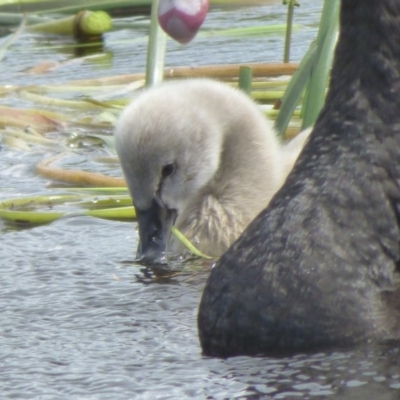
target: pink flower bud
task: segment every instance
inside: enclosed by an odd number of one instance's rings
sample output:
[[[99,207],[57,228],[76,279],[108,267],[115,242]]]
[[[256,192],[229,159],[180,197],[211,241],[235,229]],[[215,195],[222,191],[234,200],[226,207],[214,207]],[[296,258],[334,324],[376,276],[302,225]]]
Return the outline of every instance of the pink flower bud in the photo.
[[[193,39],[197,33],[205,18],[209,7],[209,0],[160,0],[158,11],[158,18],[160,25],[167,34],[177,41],[183,44],[187,43]]]

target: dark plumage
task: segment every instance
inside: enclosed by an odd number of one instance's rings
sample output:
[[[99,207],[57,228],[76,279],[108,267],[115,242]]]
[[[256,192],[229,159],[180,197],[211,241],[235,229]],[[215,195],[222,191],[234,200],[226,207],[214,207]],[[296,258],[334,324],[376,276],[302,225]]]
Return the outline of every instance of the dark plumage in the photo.
[[[204,354],[219,356],[265,354],[347,345],[373,340],[400,339],[400,248],[399,215],[400,189],[400,0],[341,0],[341,29],[326,104],[320,115],[310,138],[287,180],[266,209],[252,222],[241,236],[222,257],[208,279],[201,302],[198,317],[199,335]]]

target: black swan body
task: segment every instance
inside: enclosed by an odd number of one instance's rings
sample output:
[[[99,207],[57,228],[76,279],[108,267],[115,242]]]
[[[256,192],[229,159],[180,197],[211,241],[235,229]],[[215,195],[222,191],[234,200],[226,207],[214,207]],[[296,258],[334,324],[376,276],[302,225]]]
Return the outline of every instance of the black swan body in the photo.
[[[308,141],[286,181],[265,210],[255,219],[222,257],[210,274],[202,298],[198,315],[199,338],[205,355],[219,356],[267,354],[352,345],[363,342],[400,339],[400,214],[400,0],[342,0],[340,19],[341,28],[326,102]]]

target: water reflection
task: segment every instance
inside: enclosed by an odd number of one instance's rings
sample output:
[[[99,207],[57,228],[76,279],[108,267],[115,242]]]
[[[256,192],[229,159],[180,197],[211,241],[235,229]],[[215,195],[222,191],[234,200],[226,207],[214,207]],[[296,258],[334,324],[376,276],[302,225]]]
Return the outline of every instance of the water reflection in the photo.
[[[310,355],[299,355],[294,357],[279,359],[257,358],[250,360],[246,357],[239,357],[221,362],[221,366],[216,373],[220,374],[223,367],[225,378],[244,385],[239,394],[245,398],[258,398],[256,396],[266,396],[271,399],[298,398],[322,398],[330,396],[336,399],[340,398],[357,399],[400,399],[399,385],[400,377],[398,366],[400,359],[400,353],[397,345],[379,345],[377,346],[367,346],[353,351],[343,352],[321,353]]]

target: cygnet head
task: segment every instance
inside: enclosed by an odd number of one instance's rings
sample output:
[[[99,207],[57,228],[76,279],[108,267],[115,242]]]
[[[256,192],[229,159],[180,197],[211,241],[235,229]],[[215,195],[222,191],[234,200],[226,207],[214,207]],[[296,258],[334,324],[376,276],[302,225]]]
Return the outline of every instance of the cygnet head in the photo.
[[[151,261],[163,257],[170,234],[170,229],[176,220],[184,211],[191,198],[214,177],[219,166],[222,141],[222,136],[209,114],[205,115],[192,100],[190,90],[183,90],[184,86],[170,82],[144,91],[123,111],[116,128],[116,147],[137,214],[140,240],[137,255],[138,259]]]

